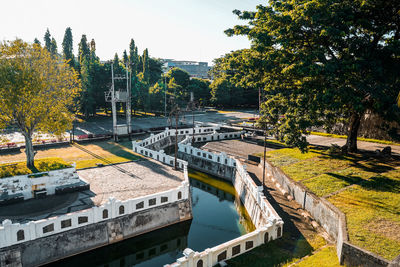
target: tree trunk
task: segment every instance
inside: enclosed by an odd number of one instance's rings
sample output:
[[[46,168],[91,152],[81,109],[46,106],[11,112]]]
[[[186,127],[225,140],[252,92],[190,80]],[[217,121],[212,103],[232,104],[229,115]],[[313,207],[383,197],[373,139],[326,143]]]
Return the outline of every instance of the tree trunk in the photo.
[[[32,141],[32,135],[28,133],[26,133],[25,135],[24,133],[25,141],[25,147],[26,147],[25,151],[27,159],[27,167],[32,170],[36,169],[35,168],[34,163],[34,153]]]
[[[357,152],[357,140],[358,132],[362,115],[358,113],[353,113],[350,119],[350,122],[348,128],[347,139],[346,143],[343,147],[345,151],[350,152]]]

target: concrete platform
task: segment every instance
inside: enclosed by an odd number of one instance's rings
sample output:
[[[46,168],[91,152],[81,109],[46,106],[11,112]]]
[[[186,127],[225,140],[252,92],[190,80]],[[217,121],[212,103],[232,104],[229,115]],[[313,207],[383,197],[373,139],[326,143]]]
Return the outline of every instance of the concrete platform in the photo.
[[[162,164],[152,160],[144,159],[138,161],[127,163],[82,170],[78,170],[78,175],[85,180],[90,183],[90,190],[59,195],[48,196],[43,199],[33,199],[18,203],[8,205],[0,206],[0,220],[9,219],[14,223],[25,223],[32,220],[38,220],[90,208],[95,205],[99,206],[106,202],[110,196],[120,200],[125,200],[168,190],[179,186],[184,179],[183,172],[173,170],[173,168]]]

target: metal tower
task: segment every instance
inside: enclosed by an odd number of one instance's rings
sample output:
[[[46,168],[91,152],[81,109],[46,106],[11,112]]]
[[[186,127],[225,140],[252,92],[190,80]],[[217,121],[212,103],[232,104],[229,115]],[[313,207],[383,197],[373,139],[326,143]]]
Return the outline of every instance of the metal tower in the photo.
[[[113,64],[111,64],[112,84],[110,90],[107,92],[105,92],[105,98],[106,102],[111,102],[112,106],[113,130],[113,137],[116,142],[118,142],[118,136],[127,134],[130,141],[131,139],[130,135],[132,130],[131,119],[131,84],[130,73],[128,70],[128,65],[126,65],[126,76],[120,75],[114,75]],[[118,125],[117,122],[117,117],[116,104],[117,102],[126,103],[126,124],[122,124]],[[126,89],[122,88],[116,91],[115,84],[115,80],[126,80]]]

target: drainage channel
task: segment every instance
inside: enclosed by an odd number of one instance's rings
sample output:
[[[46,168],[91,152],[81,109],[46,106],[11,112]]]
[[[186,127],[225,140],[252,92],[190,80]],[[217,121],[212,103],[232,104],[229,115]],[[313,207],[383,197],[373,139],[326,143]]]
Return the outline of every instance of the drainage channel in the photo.
[[[193,220],[174,225],[114,244],[58,261],[47,266],[127,266],[154,267],[172,263],[183,256],[182,251],[188,247],[196,251],[202,251],[250,232],[256,229],[237,195],[232,184],[204,173],[191,170],[189,175],[192,194]]]

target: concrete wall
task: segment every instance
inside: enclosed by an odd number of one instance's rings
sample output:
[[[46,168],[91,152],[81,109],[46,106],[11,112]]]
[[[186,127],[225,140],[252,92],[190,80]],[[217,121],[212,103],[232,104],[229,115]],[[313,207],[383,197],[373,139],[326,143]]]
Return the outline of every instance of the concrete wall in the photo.
[[[5,178],[0,179],[0,204],[2,200],[6,201],[8,196],[17,195],[22,195],[25,200],[29,199],[34,197],[34,190],[40,190],[44,189],[47,191],[47,195],[55,194],[56,188],[85,182],[80,179],[77,173],[74,165],[73,167],[45,172],[32,174],[28,175],[21,175]]]
[[[182,200],[126,215],[113,218],[102,221],[95,224],[91,224],[64,232],[43,237],[35,240],[22,243],[6,248],[0,249],[0,266],[35,266],[47,263],[113,243],[163,227],[183,221],[191,219],[191,211],[190,198]]]
[[[339,261],[341,264],[345,264],[349,266],[387,266],[390,262],[375,254],[351,244],[348,239],[346,220],[345,215],[325,198],[321,198],[308,191],[306,187],[300,183],[292,180],[284,172],[267,161],[266,162],[266,173],[272,180],[276,182],[278,187],[285,195],[299,203],[304,209],[308,211],[311,215],[336,241],[336,248]],[[262,168],[264,162],[261,162],[258,167]]]

